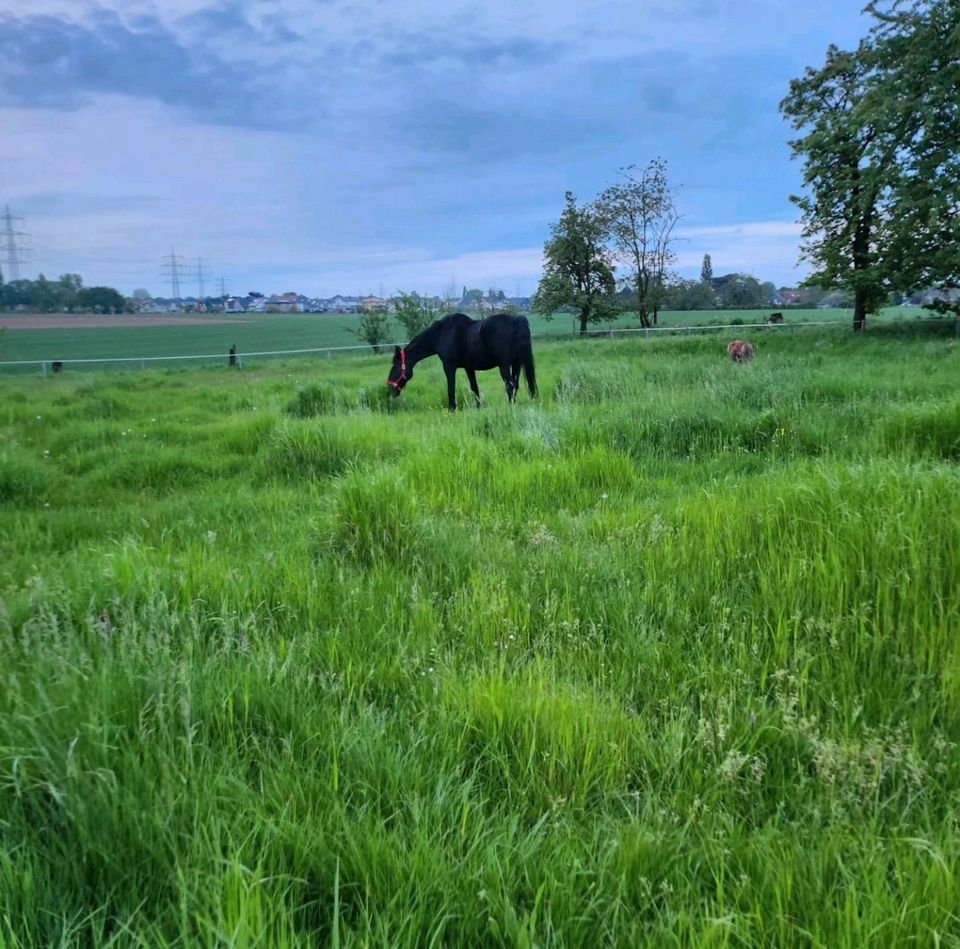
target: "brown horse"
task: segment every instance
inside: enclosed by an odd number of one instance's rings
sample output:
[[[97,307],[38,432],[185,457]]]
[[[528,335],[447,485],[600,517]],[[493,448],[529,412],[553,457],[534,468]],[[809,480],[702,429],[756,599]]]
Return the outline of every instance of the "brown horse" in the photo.
[[[727,345],[727,352],[731,360],[735,362],[747,362],[753,359],[754,355],[754,351],[751,342],[739,340],[734,340]]]

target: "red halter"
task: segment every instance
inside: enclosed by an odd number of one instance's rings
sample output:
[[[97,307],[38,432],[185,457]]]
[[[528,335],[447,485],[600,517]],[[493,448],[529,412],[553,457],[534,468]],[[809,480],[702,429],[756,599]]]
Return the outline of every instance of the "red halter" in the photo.
[[[407,372],[405,350],[400,350],[401,367],[400,374],[397,380],[387,379],[387,385],[397,390],[398,392],[401,391],[407,380]]]

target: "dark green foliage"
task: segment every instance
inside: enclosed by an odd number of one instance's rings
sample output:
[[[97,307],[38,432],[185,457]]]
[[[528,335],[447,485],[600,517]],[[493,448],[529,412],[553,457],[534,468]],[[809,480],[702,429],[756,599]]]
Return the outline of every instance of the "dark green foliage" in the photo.
[[[592,207],[577,207],[573,193],[567,191],[565,208],[558,222],[552,226],[552,236],[543,249],[547,263],[533,302],[533,310],[548,316],[565,307],[569,307],[577,314],[581,334],[586,333],[588,325],[613,319],[618,311],[613,296],[615,288],[612,259],[604,246],[604,230]]]
[[[357,328],[350,330],[353,334],[369,345],[375,353],[380,353],[382,345],[390,340],[391,331],[389,319],[386,313],[379,311],[366,311],[359,314]]]
[[[658,158],[651,161],[642,169],[632,165],[621,170],[621,182],[605,189],[595,203],[596,213],[607,239],[628,262],[630,274],[623,282],[633,294],[632,304],[637,310],[642,326],[656,325],[669,281],[669,269],[677,257],[672,249],[673,231],[679,218],[667,177],[665,160]]]
[[[407,341],[411,340],[440,317],[440,313],[431,301],[422,298],[416,293],[400,293],[395,302],[395,319],[403,326],[406,333]]]
[[[853,52],[829,47],[824,65],[793,81],[780,109],[802,136],[791,143],[795,156],[803,158],[806,194],[792,198],[804,214],[804,254],[816,267],[810,281],[826,288],[847,289],[854,294],[854,329],[862,330],[867,312],[875,312],[892,291],[908,292],[923,287],[957,287],[960,283],[960,166],[955,143],[960,139],[960,105],[956,91],[960,82],[960,6],[956,0],[920,0],[908,2],[873,2],[868,8],[875,21],[870,33]]]
[[[81,276],[74,274],[64,274],[56,281],[49,281],[41,273],[36,280],[22,279],[5,283],[0,282],[0,309],[20,308],[34,312],[77,312],[116,313],[127,312],[130,308],[127,299],[114,289],[107,287],[83,288]]]

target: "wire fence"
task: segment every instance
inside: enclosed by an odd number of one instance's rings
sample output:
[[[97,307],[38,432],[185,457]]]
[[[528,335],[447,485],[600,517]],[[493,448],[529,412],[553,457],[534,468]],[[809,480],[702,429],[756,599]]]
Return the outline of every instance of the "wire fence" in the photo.
[[[228,366],[241,368],[246,360],[296,356],[319,356],[330,358],[335,354],[374,352],[370,344],[361,345],[316,347],[312,348],[238,353],[194,354],[172,355],[0,361],[0,371],[22,370],[36,367],[44,377],[62,372],[66,367],[137,368],[144,370],[154,364],[162,365],[183,362],[227,363]],[[614,338],[620,336],[640,336],[647,338],[663,335],[686,335],[727,332],[737,334],[749,329],[760,329],[791,333],[799,329],[850,326],[852,321],[846,319],[777,323],[721,324],[639,327],[611,327],[606,329],[590,330],[585,334],[573,333],[537,334],[533,338],[539,342],[558,342],[589,338]],[[943,319],[929,318],[919,318],[909,321],[910,325],[924,323],[943,323]],[[387,349],[407,343],[382,343],[380,349]],[[960,336],[960,319],[956,323],[956,333]]]

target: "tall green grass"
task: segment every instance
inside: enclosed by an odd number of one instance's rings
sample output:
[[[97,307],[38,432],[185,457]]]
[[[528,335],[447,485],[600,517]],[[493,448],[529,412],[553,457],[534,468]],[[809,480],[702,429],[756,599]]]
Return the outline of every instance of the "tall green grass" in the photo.
[[[951,944],[959,940],[960,590],[959,345],[948,337],[900,332],[857,339],[827,331],[812,336],[763,335],[754,364],[731,365],[718,339],[559,343],[537,349],[542,401],[508,406],[495,374],[480,376],[485,407],[448,415],[441,369],[425,362],[401,399],[382,403],[383,358],[277,364],[269,368],[0,381],[0,945],[632,944],[804,945]]]

